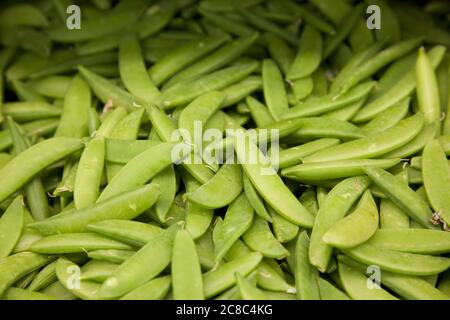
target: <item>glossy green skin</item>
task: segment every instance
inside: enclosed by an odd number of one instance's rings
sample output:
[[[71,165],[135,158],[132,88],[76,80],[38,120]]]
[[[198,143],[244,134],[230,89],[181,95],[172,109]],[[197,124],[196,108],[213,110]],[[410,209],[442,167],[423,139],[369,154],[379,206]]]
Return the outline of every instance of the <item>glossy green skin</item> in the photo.
[[[320,293],[318,280],[319,276],[319,272],[314,266],[310,264],[308,254],[310,242],[306,231],[302,231],[299,235],[296,241],[295,250],[295,280],[297,292],[297,298],[303,300],[320,300]]]
[[[0,297],[4,294],[8,287],[25,275],[36,270],[52,261],[54,258],[43,255],[38,254],[29,252],[24,252],[8,256],[8,257],[3,259],[0,265]]]
[[[279,120],[285,112],[289,109],[284,82],[281,72],[278,68],[274,61],[270,60],[265,60],[263,63],[263,69],[262,73],[264,97],[268,108],[270,113],[275,120]]]
[[[23,102],[12,102],[4,103],[2,109],[3,115],[7,116],[11,116],[15,121],[21,122],[25,122],[44,119],[49,118],[59,117],[62,112],[60,108],[51,105],[46,102],[40,101],[27,101]]]
[[[91,233],[66,233],[68,234],[52,235],[44,238],[33,243],[29,249],[32,252],[44,254],[61,254],[81,252],[96,250],[106,250],[110,249],[121,250],[133,249],[124,243]]]
[[[127,250],[95,250],[88,253],[88,257],[93,258],[91,259],[97,260],[108,261],[114,263],[122,263],[132,256],[133,254],[134,256],[135,251]]]
[[[297,235],[299,231],[299,227],[276,213],[273,209],[269,207],[269,209],[272,225],[273,232],[277,240],[282,243],[288,242],[294,239]]]
[[[139,287],[133,290],[119,299],[123,300],[162,300],[166,296],[170,289],[171,283],[171,276],[164,276],[157,278],[153,279]]]
[[[126,164],[137,155],[154,146],[162,142],[151,140],[131,140],[109,139],[105,139],[105,161],[121,164]]]
[[[149,184],[110,198],[106,200],[81,210],[64,212],[59,215],[43,221],[30,224],[29,227],[37,230],[44,234],[66,233],[77,232],[81,232],[85,231],[88,225],[99,221],[113,219],[123,219],[125,220],[132,219],[151,207],[156,201],[159,196],[159,187],[153,184]]]
[[[30,137],[34,135],[39,135],[46,136],[54,132],[58,125],[58,120],[50,118],[50,119],[37,120],[23,124],[21,124],[21,128],[25,131],[26,136]],[[11,134],[9,130],[2,130],[0,133],[0,150],[4,150],[12,145],[12,139]]]
[[[368,135],[375,135],[380,133],[394,126],[406,116],[409,108],[410,98],[406,98],[389,108],[379,114],[366,124],[362,126],[363,131]]]
[[[223,89],[221,91],[225,96],[224,100],[221,106],[223,108],[231,106],[239,102],[245,98],[250,96],[253,92],[261,90],[263,84],[261,76],[251,75],[242,80]]]
[[[177,232],[174,240],[171,267],[172,286],[173,298],[177,300],[203,300],[204,298],[203,282],[201,269],[194,241],[188,231],[182,229]]]
[[[149,242],[132,256],[123,263],[118,268],[102,285],[98,294],[99,298],[115,298],[123,295],[138,287],[158,275],[170,263],[172,256],[172,248],[175,235],[180,228],[180,224],[175,224]],[[146,261],[154,261],[149,265]]]
[[[263,201],[252,184],[248,177],[244,174],[243,177],[243,185],[245,196],[246,194],[247,199],[255,211],[256,214],[263,219],[268,220],[266,221],[272,222],[272,219],[267,210],[265,206]]]
[[[101,283],[107,279],[117,268],[119,264],[112,263],[107,261],[97,260],[92,260],[83,265],[81,269],[81,280],[90,281]]]
[[[0,171],[0,178],[3,182],[0,188],[0,200],[1,202],[21,187],[35,175],[49,165],[82,148],[81,140],[70,138],[52,138],[34,145],[18,155],[4,166]]]
[[[350,300],[350,298],[343,292],[327,281],[319,277],[319,286],[320,296],[321,300]]]

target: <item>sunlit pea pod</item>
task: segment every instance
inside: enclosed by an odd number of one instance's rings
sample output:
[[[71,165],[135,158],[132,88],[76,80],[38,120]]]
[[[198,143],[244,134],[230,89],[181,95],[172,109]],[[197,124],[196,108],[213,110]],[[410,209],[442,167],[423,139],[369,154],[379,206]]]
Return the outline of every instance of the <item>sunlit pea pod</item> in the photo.
[[[124,35],[119,46],[119,65],[120,75],[127,89],[138,98],[148,103],[153,103],[159,95],[160,93],[158,89],[153,83],[146,69],[145,63],[142,54],[138,38],[135,34]]]
[[[293,49],[282,39],[276,35],[272,33],[265,33],[264,37],[270,56],[278,65],[282,71],[285,76],[288,72],[295,57],[295,53]]]
[[[439,217],[440,221],[446,224],[450,224],[450,201],[448,193],[450,186],[450,168],[444,151],[438,140],[432,140],[424,147],[422,155],[422,170],[423,182],[427,196],[434,210]]]
[[[99,221],[113,219],[131,219],[135,217],[152,206],[156,201],[159,196],[159,185],[149,184],[121,194],[113,197],[105,201],[100,202],[81,210],[74,211],[70,210],[62,213],[49,219],[29,224],[30,227],[44,234],[66,233],[77,232],[81,232],[85,231],[88,225]]]
[[[442,272],[448,269],[450,265],[450,260],[449,258],[418,254],[409,253],[396,251],[373,246],[368,244],[364,244],[351,249],[345,249],[344,253],[359,262],[370,265],[378,265],[383,270],[384,270],[396,273],[423,276],[437,274]]]
[[[0,265],[0,296],[15,282],[25,275],[46,265],[51,262],[54,258],[43,255],[38,254],[29,252],[24,252],[11,255],[3,259]]]
[[[391,168],[401,162],[400,158],[395,159],[365,159],[347,160],[331,161],[315,163],[307,163],[285,168],[281,172],[281,176],[298,181],[311,181],[332,179],[345,178],[364,174],[363,167],[368,166],[379,167],[385,169]]]
[[[48,27],[49,22],[41,10],[34,6],[29,4],[15,4],[7,7],[3,9],[0,15],[0,25],[4,27],[29,26],[32,27]]]
[[[83,146],[81,140],[70,138],[53,138],[38,143],[32,146],[7,163],[0,171],[0,177],[3,182],[0,189],[0,201],[4,200],[31,179],[35,175],[51,164],[63,158],[76,151],[80,150]]]
[[[336,287],[332,284],[326,280],[320,277],[319,277],[318,281],[319,285],[319,289],[320,295],[321,300],[350,300],[349,296]]]
[[[380,279],[382,284],[405,299],[414,300],[448,300],[450,297],[447,296],[442,292],[430,284],[421,277],[411,276],[393,273],[383,270],[382,275]],[[367,273],[367,267],[343,255],[338,255],[339,262],[357,270],[360,272]]]
[[[305,157],[323,149],[339,144],[340,141],[337,139],[328,138],[324,138],[305,143],[297,146],[286,149],[280,151],[279,156],[279,166],[281,169],[293,166],[302,162],[302,159]]]
[[[257,268],[262,259],[262,255],[256,252],[255,253],[251,253],[245,257],[239,258],[223,264],[213,270],[208,272],[203,275],[204,293],[205,298],[208,299],[226,290],[231,287],[236,283],[235,274],[237,272],[244,276],[247,275]]]
[[[120,300],[162,300],[166,296],[170,289],[171,285],[171,276],[164,276],[153,279],[139,287],[133,290],[120,298]]]
[[[80,267],[66,258],[62,257],[57,260],[56,267],[56,274],[60,283],[61,283],[64,288],[74,295],[84,300],[96,300],[98,291],[100,288],[100,284],[92,281],[83,281],[78,278],[78,281],[73,279],[81,275],[81,271]]]
[[[270,113],[267,107],[260,102],[256,99],[249,95],[246,99],[246,103],[248,106],[253,119],[258,127],[264,126],[269,124],[273,122],[275,122],[275,120]]]
[[[182,69],[186,66],[206,55],[230,39],[229,35],[225,34],[216,37],[212,36],[203,38],[178,48],[165,56],[150,68],[149,71],[150,76],[154,83],[158,86],[178,71]]]
[[[7,210],[3,214],[0,218],[0,234],[2,235],[2,239],[0,247],[0,259],[8,257],[18,242],[21,236],[24,223],[24,214],[25,208],[22,196],[18,196],[9,206]]]
[[[215,256],[215,261],[218,262],[223,258],[237,240],[250,228],[254,219],[254,211],[243,192],[233,203],[231,203],[226,212],[224,219],[219,228],[214,234]]]
[[[373,135],[378,134],[394,126],[406,116],[408,112],[409,106],[410,98],[406,98],[401,101],[395,104],[379,114],[366,124],[362,126],[362,130],[368,135]]]
[[[357,7],[349,12],[340,23],[336,31],[336,35],[329,35],[324,39],[323,60],[329,57],[351,32],[357,23],[360,17],[363,10],[363,5],[359,4]]]
[[[127,163],[114,177],[100,195],[97,202],[105,201],[104,200],[136,187],[141,186],[147,182],[160,172],[172,164],[172,150],[174,145],[170,143],[161,143],[141,153]],[[154,156],[158,153],[158,157]]]
[[[271,208],[269,206],[269,211],[272,222],[272,229],[276,239],[281,243],[285,243],[290,241],[294,239],[297,235],[299,231],[299,227],[291,222],[287,220],[278,214]]]
[[[177,232],[174,240],[171,267],[172,286],[173,298],[176,300],[204,300],[204,295],[202,274],[194,241],[187,230],[182,229]]]
[[[239,273],[235,273],[236,278],[237,286],[239,289],[240,294],[243,300],[267,300],[268,298],[265,294],[264,292],[259,289],[248,280]]]
[[[368,278],[362,273],[350,267],[343,263],[339,263],[338,266],[339,274],[339,278],[345,291],[352,299],[359,300],[399,300],[397,298],[381,288],[375,290],[371,290],[367,285]]]
[[[221,108],[225,108],[233,105],[244,99],[254,92],[259,91],[262,87],[263,82],[261,76],[251,75],[246,78],[221,90],[225,97]]]
[[[263,219],[268,220],[266,221],[272,222],[272,219],[267,210],[265,206],[263,201],[252,184],[248,177],[244,174],[242,175],[243,179],[243,184],[244,192],[249,202],[255,211],[256,214]]]
[[[175,235],[181,226],[177,223],[167,229],[148,243],[118,267],[112,275],[102,284],[98,294],[98,298],[112,298],[119,297],[142,285],[155,277],[168,266],[172,258],[172,249]],[[154,262],[150,265],[141,262],[150,260]]]
[[[376,72],[385,66],[410,52],[419,46],[422,42],[424,38],[412,38],[395,44],[379,52],[379,53],[368,60],[357,69],[342,85],[340,90],[341,94],[347,92],[351,88],[362,80],[373,75]]]
[[[208,92],[225,88],[241,80],[251,74],[258,66],[258,62],[254,61],[243,65],[228,67],[194,79],[180,82],[174,85],[162,93],[160,100],[160,104],[164,109],[168,109],[191,102],[193,100],[197,97]]]
[[[399,228],[409,228],[410,226],[409,216],[406,214],[396,205],[389,199],[380,199],[380,228],[384,229]]]
[[[25,122],[49,118],[53,118],[61,116],[62,112],[60,108],[51,105],[45,102],[39,101],[29,101],[25,102],[8,102],[3,104],[3,116],[10,116],[17,122]]]
[[[423,113],[427,123],[432,123],[440,119],[441,115],[439,89],[436,76],[435,71],[423,47],[421,47],[417,58],[416,67],[416,76],[417,90],[416,88],[418,103],[418,109]]]
[[[119,265],[111,262],[99,260],[89,260],[81,269],[81,275],[80,280],[85,281],[91,281],[101,283],[105,280],[116,270]]]
[[[78,70],[89,85],[96,96],[105,104],[112,100],[113,107],[123,107],[131,111],[135,107],[141,104],[142,101],[140,99],[136,98],[126,91],[118,87],[106,79],[99,75],[82,66],[78,66]]]
[[[306,25],[299,40],[298,51],[286,76],[287,80],[295,80],[306,77],[310,75],[318,68],[320,63],[322,59],[322,38],[320,32],[310,25]]]
[[[268,160],[259,150],[255,144],[248,138],[236,137],[234,141],[235,150],[239,160],[246,174],[258,192],[262,197],[275,211],[288,220],[298,225],[306,227],[311,227],[313,223],[313,218],[310,214],[293,195],[273,169]],[[250,163],[248,156],[252,154],[256,156],[256,162]]]
[[[132,248],[124,243],[91,233],[66,233],[68,234],[53,235],[46,237],[35,242],[30,246],[29,251],[37,253],[48,254],[61,254],[83,252],[93,250],[105,250],[109,249],[122,250],[128,250]]]
[[[334,94],[327,95],[322,97],[316,97],[304,102],[298,104],[282,115],[282,117],[287,119],[301,117],[315,116],[319,115],[342,108],[367,96],[373,88],[376,83],[372,81],[368,81],[357,86],[347,93],[336,98]]]
[[[161,110],[156,107],[152,106],[148,106],[146,109],[153,127],[163,141],[169,142],[174,140],[173,134],[177,128],[170,118]],[[183,166],[195,179],[203,184],[205,183],[214,176],[214,173],[207,167],[203,164],[190,164],[184,163]]]
[[[57,42],[68,43],[75,43],[102,37],[103,36],[117,32],[129,25],[132,24],[141,16],[144,9],[143,7],[135,7],[127,10],[112,12],[102,16],[97,19],[86,19],[83,24],[82,28],[71,30],[69,30],[65,24],[59,25],[52,28],[48,32],[51,39]]]
[[[284,248],[280,242],[274,237],[267,221],[257,217],[253,220],[252,224],[248,230],[243,234],[242,239],[252,250],[260,252],[263,256],[271,258],[281,259],[289,255],[288,251]]]
[[[343,218],[365,190],[369,187],[370,183],[369,179],[365,177],[352,177],[344,180],[331,190],[328,194],[323,204],[319,206],[319,210],[316,215],[312,233],[309,253],[310,263],[322,272],[326,271],[330,261],[332,252],[332,247],[325,243],[322,238],[325,233],[338,221]]]
[[[427,228],[437,228],[431,223],[432,211],[428,206],[425,201],[420,198],[415,192],[406,185],[402,183],[394,176],[383,169],[372,167],[367,167],[363,169],[373,182],[376,185],[384,192],[386,196],[414,220]]]
[[[278,264],[275,260],[271,260],[264,259],[260,264],[258,268],[257,283],[260,288],[266,289],[272,291],[291,293],[295,293],[296,289],[286,281],[283,271],[281,269],[281,274]],[[276,267],[272,267],[275,263]],[[269,261],[271,261],[274,263],[269,263]]]
[[[353,122],[358,123],[368,121],[370,120],[381,112],[408,96],[413,92],[416,87],[416,79],[414,70],[411,70],[403,76],[399,81],[392,86],[386,92],[367,104],[364,108],[360,110],[352,120]],[[444,56],[446,49],[444,46],[436,46],[427,53],[429,58],[434,68],[437,68]]]
[[[319,272],[314,266],[310,264],[308,254],[309,247],[310,241],[306,231],[302,231],[299,235],[296,241],[295,248],[295,269],[294,273],[296,288],[297,298],[303,300],[320,300],[320,293],[318,280],[319,276]]]
[[[349,248],[357,246],[367,241],[378,229],[379,216],[376,204],[370,192],[371,191],[366,191],[361,198],[355,210],[344,218],[335,223],[323,236],[323,241],[330,245],[339,248]]]
[[[130,140],[109,139],[105,139],[105,160],[111,162],[121,164],[125,164],[137,155],[154,146],[161,143],[160,141],[150,140],[136,140],[128,141]]]
[[[110,249],[112,250],[96,250],[88,252],[87,254],[89,258],[96,260],[106,261],[114,263],[122,263],[135,254],[136,251],[132,250],[114,250]]]
[[[264,60],[263,65],[262,77],[263,81],[263,87],[264,97],[268,108],[270,113],[275,120],[279,120],[285,112],[289,110],[289,107],[287,99],[286,91],[283,78],[281,73],[279,69],[273,60]]]
[[[241,37],[226,44],[201,60],[178,73],[167,82],[166,86],[172,85],[182,80],[191,78],[191,79],[201,75],[206,74],[225,66],[237,58],[250,46],[258,39],[259,33],[255,32],[248,36]]]
[[[424,119],[422,114],[418,113],[401,121],[395,126],[388,129],[378,135],[355,140],[331,147],[325,150],[318,151],[318,152],[305,158],[302,162],[307,163],[356,159],[373,158],[387,153],[406,144],[419,134],[424,124]]]

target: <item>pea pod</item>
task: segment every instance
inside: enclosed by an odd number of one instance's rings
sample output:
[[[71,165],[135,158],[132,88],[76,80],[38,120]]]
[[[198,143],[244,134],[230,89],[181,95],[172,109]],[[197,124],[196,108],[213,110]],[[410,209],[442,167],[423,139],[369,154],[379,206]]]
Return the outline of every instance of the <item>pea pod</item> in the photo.
[[[8,207],[8,208],[3,214],[0,219],[0,234],[2,234],[2,239],[0,249],[0,259],[7,258],[18,242],[22,232],[24,221],[24,211],[25,209],[22,196],[18,196]]]
[[[160,300],[164,298],[167,294],[170,288],[171,282],[171,276],[164,276],[157,278],[153,279],[123,296],[122,295],[121,300]]]
[[[319,300],[320,296],[319,283],[318,284],[319,275],[318,271],[315,267],[310,264],[308,255],[309,247],[310,242],[308,237],[306,231],[301,232],[296,241],[295,250],[295,278],[297,293],[297,298],[304,300]]]
[[[240,294],[244,301],[245,300],[267,300],[267,296],[260,290],[254,286],[245,278],[239,273],[236,273],[236,278],[237,286],[239,289]]]

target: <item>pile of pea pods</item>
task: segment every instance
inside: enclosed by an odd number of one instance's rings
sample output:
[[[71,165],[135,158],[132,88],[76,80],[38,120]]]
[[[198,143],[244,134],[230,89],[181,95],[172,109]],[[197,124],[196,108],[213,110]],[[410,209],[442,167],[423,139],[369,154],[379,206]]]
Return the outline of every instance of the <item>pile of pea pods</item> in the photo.
[[[419,4],[412,1],[353,0],[38,0],[34,1],[2,1],[0,11],[0,300],[89,299],[154,300],[158,299],[331,300],[450,299],[450,109],[450,1],[434,0]],[[197,150],[209,151],[220,158],[232,150],[231,161],[215,162]],[[192,138],[197,131],[220,133],[216,141],[204,136]],[[269,137],[251,137],[250,133],[277,132]],[[256,155],[254,161],[246,161],[247,154]]]

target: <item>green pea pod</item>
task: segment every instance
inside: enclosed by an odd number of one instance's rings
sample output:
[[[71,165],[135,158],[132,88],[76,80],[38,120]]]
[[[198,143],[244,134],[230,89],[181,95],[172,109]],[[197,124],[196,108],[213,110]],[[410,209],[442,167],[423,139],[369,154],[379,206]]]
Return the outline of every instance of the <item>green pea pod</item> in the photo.
[[[7,210],[3,214],[0,218],[0,234],[2,234],[2,239],[0,249],[0,259],[8,257],[16,245],[19,240],[21,236],[24,222],[24,209],[25,209],[22,196],[18,196],[9,206]]]
[[[172,248],[175,235],[180,228],[180,224],[175,224],[149,242],[118,267],[114,273],[103,283],[98,293],[99,298],[113,298],[121,296],[149,281],[160,273],[170,263],[172,256]],[[142,261],[148,261],[149,259],[154,262],[150,264],[142,263]]]
[[[409,108],[410,98],[406,98],[401,101],[395,104],[382,112],[376,116],[366,124],[362,126],[362,130],[368,135],[375,135],[380,133],[394,126],[406,116]]]
[[[225,97],[221,107],[224,108],[231,106],[239,102],[247,97],[255,91],[259,91],[262,87],[262,78],[259,76],[255,76],[251,75],[246,78],[221,90]]]
[[[89,224],[104,220],[115,219],[131,219],[137,216],[152,206],[156,201],[159,196],[159,187],[153,184],[149,184],[112,197],[108,200],[97,203],[81,210],[70,210],[46,220],[29,224],[28,226],[39,231],[44,234],[80,232],[85,231]]]
[[[88,252],[88,257],[92,259],[97,260],[106,261],[114,263],[122,263],[132,256],[137,251],[129,250],[117,250],[111,249],[109,250],[96,250]]]
[[[323,241],[328,244],[338,248],[349,248],[357,246],[367,241],[378,229],[379,216],[376,204],[369,190],[367,190],[363,195],[356,208],[353,212],[332,226],[323,236]]]
[[[201,269],[194,241],[188,232],[188,231],[182,229],[177,232],[174,240],[171,267],[171,275],[173,280],[172,284],[173,298],[177,300],[200,300],[204,299],[204,294]]]
[[[228,33],[238,36],[247,36],[253,33],[254,29],[245,24],[240,22],[233,19],[230,19],[225,16],[212,12],[203,8],[205,4],[202,2],[199,6],[198,10],[207,21],[212,23],[220,29]]]
[[[30,88],[32,90],[41,95],[46,97],[53,98],[64,99],[66,93],[72,82],[72,78],[68,76],[57,75],[55,76],[51,76],[43,77],[39,79],[35,79],[28,82],[27,84]]]
[[[326,280],[323,280],[325,279],[319,277],[319,288],[321,300],[350,300],[350,298],[343,292],[337,288],[332,284]]]
[[[263,63],[263,70],[262,75],[263,81],[264,97],[268,108],[270,113],[275,120],[280,120],[282,114],[286,112],[289,108],[284,83],[281,72],[276,65],[274,61],[270,60],[265,60]]]
[[[299,231],[299,227],[276,213],[273,209],[269,207],[270,216],[272,221],[272,228],[275,236],[278,241],[282,243],[288,242],[294,239],[297,235]]]
[[[58,280],[56,274],[56,265],[57,261],[53,261],[39,271],[39,273],[35,276],[33,280],[30,284],[27,289],[30,291],[40,291],[43,289],[47,288],[49,285]]]
[[[119,299],[123,300],[162,300],[166,296],[170,289],[171,283],[171,276],[164,276],[157,278],[153,279],[139,287],[131,291]]]
[[[85,264],[81,269],[81,280],[97,282],[101,283],[107,279],[117,268],[118,264],[106,261],[98,260],[91,260]]]
[[[42,119],[58,117],[62,115],[62,110],[56,106],[52,106],[45,102],[41,101],[28,101],[24,102],[8,102],[3,104],[3,114],[6,116],[11,116],[15,121],[20,122],[25,122],[37,120]]]
[[[263,35],[267,45],[270,56],[278,65],[282,71],[285,76],[288,73],[293,61],[295,57],[295,53],[291,47],[282,39],[276,35],[272,33],[267,33]]]
[[[114,139],[108,138],[110,139],[105,139],[105,160],[109,162],[121,164],[125,164],[139,154],[152,147],[160,143],[159,141],[151,140],[128,140]]]
[[[214,238],[215,252],[215,261],[217,262],[221,260],[234,244],[250,227],[254,221],[253,210],[244,193],[242,193],[239,197],[230,204],[226,213],[222,224],[216,233]]]
[[[331,259],[332,247],[325,243],[322,238],[325,233],[338,221],[345,216],[352,206],[366,189],[369,187],[370,183],[369,179],[362,177],[352,177],[344,180],[333,188],[328,194],[323,204],[319,206],[319,210],[316,216],[313,229],[311,236],[311,241],[309,251],[309,255],[310,263],[322,272],[326,272],[330,259]]]
[[[241,296],[243,300],[267,300],[268,297],[259,289],[254,286],[250,281],[243,277],[240,273],[235,274],[236,278],[236,282]]]
[[[247,199],[255,211],[261,218],[266,220],[272,223],[272,219],[267,210],[262,199],[260,197],[248,177],[244,174],[243,177],[243,186],[245,194],[247,198]]]
[[[299,235],[296,241],[295,250],[295,280],[297,292],[297,298],[303,300],[320,300],[320,293],[318,279],[319,281],[319,272],[314,266],[310,264],[308,254],[310,242],[306,231],[302,231]]]
[[[443,223],[448,225],[450,222],[450,203],[448,195],[446,191],[449,186],[450,188],[450,170],[445,153],[438,140],[432,140],[427,144],[423,150],[422,168],[423,182],[427,196],[433,208],[436,212],[437,220]]]
[[[252,117],[256,123],[258,127],[267,125],[275,121],[267,107],[251,96],[246,97],[246,102],[250,110]]]
[[[36,7],[32,5],[23,3],[24,4],[17,4],[5,7],[2,11],[0,16],[1,26],[6,27],[24,26],[37,27],[48,27],[49,22],[43,13]]]

